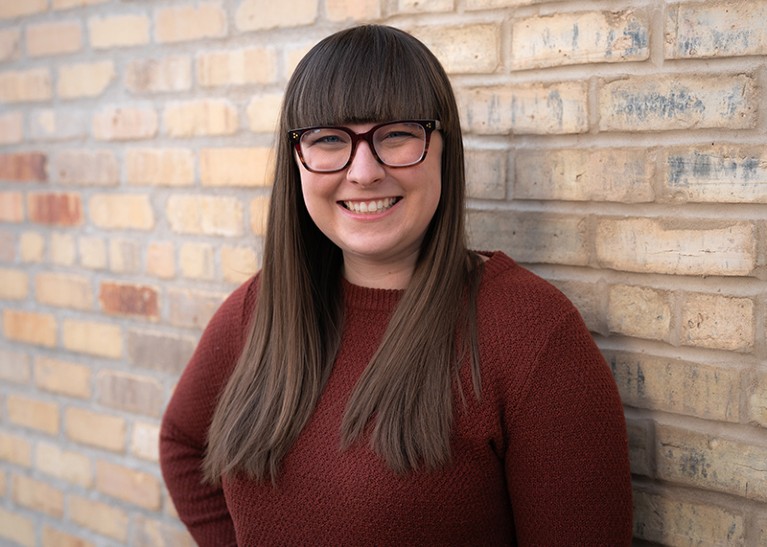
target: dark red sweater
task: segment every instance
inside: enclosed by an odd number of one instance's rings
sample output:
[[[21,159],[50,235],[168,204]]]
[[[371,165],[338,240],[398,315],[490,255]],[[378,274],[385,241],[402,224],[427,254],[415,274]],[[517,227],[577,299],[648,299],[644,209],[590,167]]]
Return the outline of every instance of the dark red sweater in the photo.
[[[574,307],[557,289],[497,252],[486,262],[478,301],[482,383],[482,399],[474,398],[468,364],[461,367],[466,405],[456,398],[452,464],[441,471],[397,476],[361,442],[346,451],[339,450],[341,420],[350,391],[375,350],[401,292],[345,285],[345,330],[332,375],[312,417],[285,460],[277,486],[238,478],[224,481],[221,490],[202,484],[200,472],[206,437],[217,395],[225,384],[243,344],[244,328],[255,304],[255,284],[252,280],[235,291],[214,315],[178,385],[164,417],[161,434],[161,463],[164,477],[179,514],[200,545],[421,545],[629,545],[631,536],[631,490],[624,417],[613,377]]]

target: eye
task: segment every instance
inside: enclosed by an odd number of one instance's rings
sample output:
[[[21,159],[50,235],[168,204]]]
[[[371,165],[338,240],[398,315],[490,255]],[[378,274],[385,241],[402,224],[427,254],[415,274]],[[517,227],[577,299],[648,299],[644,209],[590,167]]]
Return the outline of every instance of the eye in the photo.
[[[347,134],[341,131],[330,129],[318,129],[306,133],[302,136],[301,141],[304,146],[319,146],[331,148],[346,146],[349,142],[349,138]]]

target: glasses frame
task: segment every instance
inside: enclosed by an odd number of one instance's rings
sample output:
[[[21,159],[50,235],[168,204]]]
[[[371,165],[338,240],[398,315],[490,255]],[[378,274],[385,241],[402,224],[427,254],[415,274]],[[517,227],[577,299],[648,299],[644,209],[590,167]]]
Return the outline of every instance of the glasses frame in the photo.
[[[288,130],[288,138],[295,150],[302,164],[308,171],[316,173],[335,173],[348,168],[354,158],[357,146],[360,141],[366,141],[375,159],[381,164],[391,168],[411,167],[424,161],[428,151],[432,132],[436,130],[441,130],[441,123],[437,120],[418,120],[396,120],[378,124],[363,133],[357,133],[344,126],[315,126]],[[373,140],[373,134],[382,127],[397,123],[412,123],[420,125],[425,130],[424,141],[424,151],[419,159],[406,165],[389,165],[380,158],[376,150]],[[301,148],[301,137],[307,132],[319,129],[331,129],[344,132],[348,135],[351,141],[351,149],[348,161],[340,168],[329,170],[317,170],[310,167],[305,160]]]

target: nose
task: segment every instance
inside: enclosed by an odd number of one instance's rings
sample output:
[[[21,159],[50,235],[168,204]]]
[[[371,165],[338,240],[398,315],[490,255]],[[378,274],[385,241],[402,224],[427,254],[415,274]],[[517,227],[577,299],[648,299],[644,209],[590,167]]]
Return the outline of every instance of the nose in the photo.
[[[347,179],[359,184],[372,184],[381,180],[385,175],[384,166],[378,162],[368,142],[362,140],[357,143],[356,149],[352,152],[353,156],[349,167],[347,171]]]

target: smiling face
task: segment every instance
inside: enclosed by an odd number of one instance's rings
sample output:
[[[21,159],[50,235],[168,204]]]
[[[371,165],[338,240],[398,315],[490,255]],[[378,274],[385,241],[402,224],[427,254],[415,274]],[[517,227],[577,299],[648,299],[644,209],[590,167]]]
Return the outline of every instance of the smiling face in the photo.
[[[440,201],[441,183],[442,137],[438,130],[432,134],[428,152],[421,163],[408,167],[391,168],[378,162],[366,141],[359,143],[348,168],[334,173],[311,173],[298,160],[303,198],[310,216],[322,233],[342,250],[344,261],[344,272],[348,280],[359,285],[384,288],[403,288],[412,274],[423,239]],[[345,125],[353,131],[360,134],[374,127],[374,123]]]

